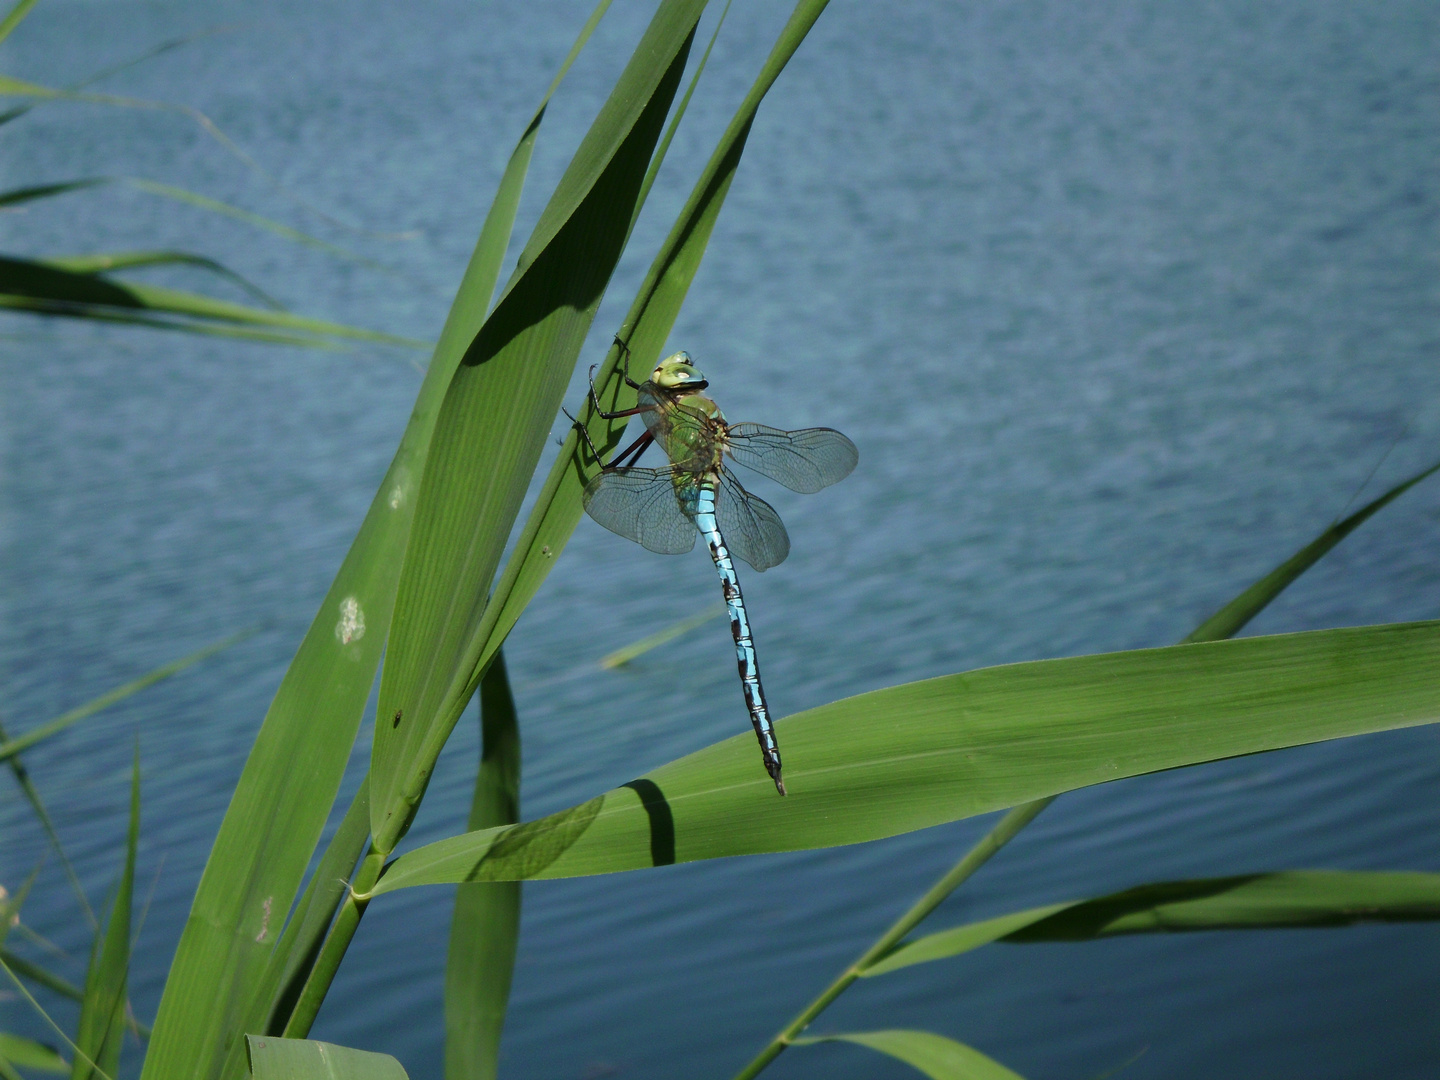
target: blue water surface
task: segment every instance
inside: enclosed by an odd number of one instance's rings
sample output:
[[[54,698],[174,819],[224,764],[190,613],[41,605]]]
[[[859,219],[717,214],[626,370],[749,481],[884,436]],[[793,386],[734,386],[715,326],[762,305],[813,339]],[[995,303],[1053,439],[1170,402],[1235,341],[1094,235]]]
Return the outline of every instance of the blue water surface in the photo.
[[[774,711],[780,716],[850,694],[981,665],[1170,643],[1347,509],[1440,456],[1440,9],[1431,3],[971,4],[834,2],[767,99],[672,343],[693,352],[730,419],[842,428],[862,451],[854,476],[811,498],[755,483],[785,516],[795,547],[785,566],[744,580]],[[257,636],[41,745],[25,759],[87,888],[98,903],[118,873],[130,756],[138,735],[145,787],[138,893],[146,909],[130,981],[137,1015],[151,1018],[205,857],[263,713],[383,474],[419,386],[421,354],[368,346],[334,354],[8,314],[0,325],[0,720],[17,733],[204,643],[256,625]],[[302,312],[425,339],[436,336],[509,152],[587,13],[583,3],[45,1],[0,49],[5,74],[64,86],[178,36],[216,30],[90,88],[204,111],[238,152],[181,111],[52,102],[0,129],[0,188],[103,175],[172,182],[302,228],[382,269],[119,184],[0,212],[2,250],[23,255],[181,247],[215,256]],[[1436,928],[1422,924],[1121,939],[1080,945],[999,946],[857,986],[822,1019],[822,1029],[925,1028],[968,1042],[1033,1080],[1087,1080],[1125,1065],[1126,1078],[1427,1078],[1440,1074]],[[536,1078],[728,1077],[992,823],[979,819],[863,846],[529,885],[501,1073]],[[935,927],[1157,880],[1295,867],[1440,870],[1440,739],[1426,727],[1134,779],[1065,796],[934,916]],[[723,619],[618,672],[595,674],[598,656],[720,600],[704,549],[666,561],[585,521],[506,647],[523,727],[525,817],[565,807],[748,726]],[[415,1078],[440,1077],[450,889],[424,887],[372,904],[313,1034],[398,1056]],[[1440,616],[1440,488],[1420,487],[1344,543],[1246,630],[1267,633]],[[780,5],[736,3],[580,362],[598,361],[656,247],[786,16]],[[650,16],[647,4],[621,0],[607,16],[546,115],[516,236],[518,248]],[[25,913],[53,948],[12,934],[13,948],[81,981],[89,934],[52,855]],[[411,840],[430,841],[463,828],[479,739],[469,716],[442,758]],[[47,849],[30,810],[12,783],[0,786],[0,881],[13,890]],[[788,1051],[774,1077],[903,1077],[907,1068],[853,1046]],[[247,299],[191,270],[151,270],[136,278]],[[13,993],[0,1004],[0,1027],[53,1039]],[[345,789],[364,770],[368,720]],[[46,994],[59,1022],[73,1026],[75,1009]]]

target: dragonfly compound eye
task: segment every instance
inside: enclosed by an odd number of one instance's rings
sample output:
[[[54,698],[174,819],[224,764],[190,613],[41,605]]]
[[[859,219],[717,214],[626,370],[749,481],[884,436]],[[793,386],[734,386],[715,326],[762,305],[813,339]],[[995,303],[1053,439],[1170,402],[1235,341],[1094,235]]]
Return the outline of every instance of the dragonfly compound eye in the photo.
[[[668,389],[681,389],[689,387],[702,388],[706,385],[706,380],[702,373],[691,363],[689,355],[683,351],[676,353],[662,361],[652,372],[651,382],[660,387]]]

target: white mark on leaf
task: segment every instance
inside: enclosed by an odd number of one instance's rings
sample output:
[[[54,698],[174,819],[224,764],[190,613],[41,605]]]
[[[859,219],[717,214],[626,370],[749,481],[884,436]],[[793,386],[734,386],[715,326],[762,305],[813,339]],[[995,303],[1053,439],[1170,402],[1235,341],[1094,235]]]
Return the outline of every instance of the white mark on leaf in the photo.
[[[398,510],[404,503],[406,494],[405,489],[401,484],[396,484],[392,489],[389,496],[389,504],[392,510]]]
[[[365,620],[363,611],[357,598],[350,596],[341,601],[339,606],[340,618],[335,627],[335,634],[342,644],[348,645],[361,639],[365,633]]]
[[[255,942],[263,942],[267,934],[272,911],[273,896],[265,898],[262,905],[263,912],[262,921],[259,933],[255,937]]]

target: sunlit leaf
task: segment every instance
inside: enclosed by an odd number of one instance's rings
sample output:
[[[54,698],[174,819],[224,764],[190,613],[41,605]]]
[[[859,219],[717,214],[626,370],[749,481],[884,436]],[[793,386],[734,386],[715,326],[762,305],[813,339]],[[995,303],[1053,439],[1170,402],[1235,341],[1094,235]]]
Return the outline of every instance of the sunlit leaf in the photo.
[[[381,878],[374,894],[418,884],[587,875],[716,857],[814,848],[876,839],[1023,803],[1059,792],[1185,765],[1340,737],[1434,722],[1440,718],[1440,622],[1319,631],[1007,665],[892,687],[809,710],[778,722],[794,779],[788,799],[775,797],[748,731],[655,770],[641,780],[539,821],[450,838],[402,855]]]
[[[812,1045],[825,1042],[846,1042],[865,1047],[902,1061],[935,1080],[1024,1080],[1019,1075],[978,1051],[956,1041],[930,1032],[910,1030],[884,1030],[880,1031],[799,1037],[793,1040],[794,1045]]]
[[[358,1050],[318,1041],[247,1035],[250,1073],[256,1080],[409,1080],[406,1072],[396,1059],[388,1055]]]

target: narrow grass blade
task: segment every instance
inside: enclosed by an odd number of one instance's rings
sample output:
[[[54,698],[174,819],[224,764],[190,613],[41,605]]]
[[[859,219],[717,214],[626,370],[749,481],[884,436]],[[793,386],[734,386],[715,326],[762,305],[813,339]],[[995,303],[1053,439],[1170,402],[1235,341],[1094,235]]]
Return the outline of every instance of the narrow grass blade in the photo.
[[[1318,537],[1203,622],[1185,641],[1190,642],[1213,641],[1229,637],[1237,633],[1277,595],[1365,521],[1413,487],[1439,470],[1439,462],[1398,484],[1348,517],[1326,529]]]
[[[884,974],[916,964],[956,956],[997,940],[1016,943],[1094,940],[1101,937],[1142,933],[1349,926],[1361,922],[1407,922],[1440,920],[1440,873],[1310,871],[1279,872],[1150,884],[1095,899],[1053,904],[940,931],[902,944],[860,973],[866,977]]]
[[[445,1075],[448,1080],[493,1080],[497,1076],[499,1048],[508,1000],[520,922],[521,884],[517,882],[459,884],[456,895],[445,977]],[[482,751],[468,823],[471,831],[518,822],[521,752],[518,722],[502,653],[496,658],[480,685]]]
[[[9,207],[106,184],[112,182],[110,178],[96,177],[39,185],[32,185],[0,192],[0,208]]]
[[[624,666],[648,652],[683,636],[701,625],[725,614],[726,610],[722,605],[716,605],[698,614],[677,622],[601,658],[598,663],[602,669],[611,670]]]
[[[904,1062],[934,1080],[1024,1080],[1018,1074],[969,1046],[930,1032],[911,1030],[884,1030],[870,1032],[848,1033],[798,1038],[792,1041],[794,1045],[812,1045],[824,1042],[846,1042],[865,1047]]]
[[[698,268],[740,160],[750,128],[761,102],[826,6],[827,0],[800,0],[759,73],[714,150],[655,259],[622,325],[621,337],[627,342],[636,372],[647,371],[666,342]],[[578,434],[569,432],[494,591],[477,636],[481,642],[471,676],[472,686],[533,598],[582,516],[581,494],[590,472],[580,458]],[[596,389],[608,411],[623,410],[634,404],[634,393],[623,382],[619,348],[612,348],[596,374]],[[615,448],[625,431],[625,420],[606,421],[595,415],[587,403],[580,415],[597,447],[603,452]]]
[[[476,634],[493,574],[591,322],[629,232],[639,188],[678,83],[704,0],[664,0],[540,219],[515,276],[470,347],[445,396],[418,497],[415,522],[397,594],[396,615],[383,672],[371,766],[372,834],[376,851],[386,854],[405,832],[427,784],[433,763],[471,693]]]
[[[68,881],[93,931],[98,930],[99,924],[71,862],[62,845],[49,813],[24,764],[16,753],[8,757],[8,763],[19,787],[35,813],[52,847],[56,852]],[[9,737],[3,725],[0,725],[0,745],[8,743]]]
[[[142,1080],[210,1080],[224,1067],[230,1048],[239,1045],[270,956],[271,914],[289,910],[332,806],[390,627],[397,581],[413,517],[415,498],[439,408],[457,365],[479,329],[499,275],[544,102],[511,157],[440,336],[401,443],[354,542],[271,705],[215,841],[166,983]],[[356,863],[368,834],[368,803],[365,828],[336,835],[335,861]],[[295,762],[306,762],[306,783],[293,783],[292,768]],[[595,15],[566,62],[567,67],[598,19]]]
[[[322,1042],[266,1036],[247,1035],[250,1070],[255,1080],[409,1080],[406,1072],[396,1059],[388,1055],[357,1050]]]
[[[30,993],[14,972],[3,959],[0,959],[0,968],[15,988],[31,1007],[75,1054],[78,1061],[84,1054]],[[115,1080],[115,1078],[107,1078],[102,1075],[100,1080]]]
[[[93,305],[39,300],[29,297],[0,294],[0,308],[39,316],[71,318],[258,343],[274,344],[339,352],[344,347],[333,339],[300,334],[259,329],[228,323],[179,317]]]
[[[0,960],[18,975],[73,1001],[80,1002],[83,998],[83,991],[72,983],[32,962],[19,957],[7,950],[0,949]]]
[[[15,28],[29,13],[38,0],[19,0],[0,22],[0,42],[6,39]]]
[[[48,184],[28,186],[0,192],[0,208],[63,195],[75,191],[113,184],[123,185],[143,193],[193,206],[268,231],[285,239],[387,273],[394,273],[389,268],[376,261],[272,219],[181,187],[142,178],[119,176],[98,176]],[[0,124],[15,114],[11,113],[0,116]]]
[[[280,967],[278,988],[263,1028],[270,1035],[283,1031],[291,1008],[314,962],[338,907],[347,894],[355,864],[369,836],[369,813],[368,782],[363,781],[325,853],[270,962]]]
[[[118,270],[150,266],[173,265],[189,266],[206,271],[233,283],[261,303],[275,310],[284,310],[284,305],[244,277],[213,259],[193,253],[175,250],[153,250],[97,253],[65,256],[53,256],[38,260],[45,265],[77,274],[95,275]]]
[[[13,1066],[49,1073],[66,1073],[71,1071],[70,1063],[53,1047],[25,1037],[0,1032],[0,1059]]]
[[[1440,622],[1321,631],[1015,664],[897,686],[826,705],[779,721],[796,777],[788,799],[776,800],[748,737],[738,735],[647,774],[645,800],[629,785],[534,823],[472,833],[424,846],[397,859],[370,895],[419,884],[577,876],[732,855],[807,849],[878,839],[1108,781],[1252,752],[1440,721]]]
[[[75,272],[46,261],[0,257],[0,292],[6,306],[45,314],[84,317],[96,308],[102,316],[107,310],[132,309],[193,319],[283,330],[326,338],[337,338],[411,347],[429,347],[426,343],[285,312],[256,308],[180,290],[101,277],[91,272]]]
[[[254,634],[254,629],[247,629],[162,666],[139,678],[126,683],[31,730],[18,738],[0,743],[0,761],[4,761],[84,719],[97,713],[138,692],[166,679]]]
[[[77,1052],[71,1080],[98,1080],[117,1077],[120,1053],[125,1031],[126,986],[130,955],[131,917],[136,850],[138,841],[140,805],[139,753],[137,744],[132,775],[129,819],[124,864],[102,943],[98,938],[87,974],[76,1037]]]

